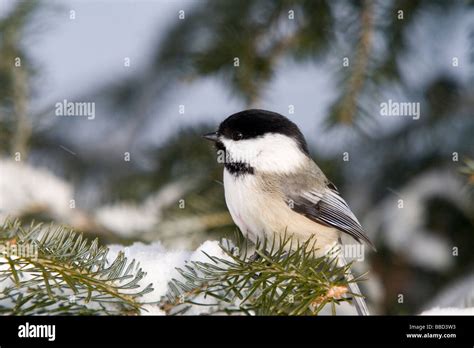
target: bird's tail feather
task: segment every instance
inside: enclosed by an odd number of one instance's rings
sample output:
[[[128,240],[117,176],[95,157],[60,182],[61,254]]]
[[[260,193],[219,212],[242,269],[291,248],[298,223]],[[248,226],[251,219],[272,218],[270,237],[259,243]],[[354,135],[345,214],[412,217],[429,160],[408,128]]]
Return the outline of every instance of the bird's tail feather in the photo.
[[[357,283],[352,281],[354,277],[349,269],[346,277],[349,282],[348,284],[350,291],[357,296],[353,296],[353,302],[356,308],[358,315],[366,316],[370,314],[367,307],[365,300],[361,292]],[[346,267],[347,263],[342,253],[343,252],[339,252],[337,260],[339,267]]]

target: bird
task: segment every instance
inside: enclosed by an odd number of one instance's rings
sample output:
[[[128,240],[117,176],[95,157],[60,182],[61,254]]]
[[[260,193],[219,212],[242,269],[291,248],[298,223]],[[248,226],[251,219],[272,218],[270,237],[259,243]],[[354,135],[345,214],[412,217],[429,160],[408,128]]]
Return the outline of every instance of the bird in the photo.
[[[249,109],[232,114],[222,121],[216,131],[203,135],[204,138],[213,142],[216,148],[219,162],[224,163],[223,176],[224,192],[226,204],[233,220],[244,236],[254,243],[284,235],[303,243],[310,238],[316,238],[312,246],[315,256],[325,255],[342,243],[341,236],[345,233],[360,243],[364,243],[375,249],[374,245],[367,236],[358,220],[336,187],[311,158],[305,138],[297,125],[286,117],[278,113],[259,109]],[[357,283],[348,281],[351,292],[354,294],[355,306],[359,315],[370,315]],[[348,265],[343,255],[340,252],[337,258],[339,267]],[[353,275],[349,272],[347,276],[348,280],[353,280]]]

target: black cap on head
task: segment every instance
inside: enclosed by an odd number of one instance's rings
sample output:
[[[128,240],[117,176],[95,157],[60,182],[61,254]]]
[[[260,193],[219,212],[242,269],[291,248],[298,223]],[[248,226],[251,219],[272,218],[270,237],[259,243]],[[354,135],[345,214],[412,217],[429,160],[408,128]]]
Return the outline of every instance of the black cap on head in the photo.
[[[303,135],[295,124],[287,118],[277,113],[264,110],[254,109],[250,109],[233,114],[221,123],[217,132],[220,135],[233,140],[250,139],[259,137],[269,133],[273,133],[282,134],[291,137],[296,140],[300,148],[304,153],[308,154],[307,144]]]

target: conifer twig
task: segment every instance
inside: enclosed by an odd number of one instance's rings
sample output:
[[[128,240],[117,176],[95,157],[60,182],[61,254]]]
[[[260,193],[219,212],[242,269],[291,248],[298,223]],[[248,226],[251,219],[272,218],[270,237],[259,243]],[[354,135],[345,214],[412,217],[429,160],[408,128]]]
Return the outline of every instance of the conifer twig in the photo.
[[[269,315],[316,315],[328,304],[335,305],[352,299],[344,295],[348,293],[349,283],[359,281],[360,277],[348,281],[346,276],[351,264],[339,268],[334,256],[315,257],[312,239],[295,246],[291,245],[292,239],[286,236],[272,241],[270,246],[267,242],[257,243],[256,248],[257,257],[248,257],[248,244],[235,247],[228,243],[221,243],[221,247],[225,254],[226,258],[207,255],[209,262],[191,262],[178,270],[184,280],[172,279],[167,296],[163,298],[161,307],[169,314],[184,314],[194,305],[212,306],[210,313]],[[215,300],[209,303],[209,298]]]
[[[138,314],[142,305],[139,300],[140,296],[153,290],[151,286],[141,287],[138,283],[146,274],[133,259],[130,263],[121,251],[110,263],[108,256],[108,247],[100,246],[97,239],[91,242],[72,230],[64,227],[45,227],[39,223],[24,227],[19,220],[12,222],[7,221],[0,228],[0,243],[2,247],[0,255],[0,314],[19,315],[46,314]]]

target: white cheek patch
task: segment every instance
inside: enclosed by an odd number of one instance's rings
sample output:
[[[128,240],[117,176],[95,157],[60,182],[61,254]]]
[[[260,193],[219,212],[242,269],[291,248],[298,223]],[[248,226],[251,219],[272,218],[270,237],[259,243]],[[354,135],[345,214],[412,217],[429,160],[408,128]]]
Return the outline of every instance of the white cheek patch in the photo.
[[[227,153],[226,161],[247,163],[258,171],[277,173],[285,173],[293,171],[302,165],[307,158],[305,154],[300,149],[294,139],[280,134],[267,134],[262,137],[251,139],[235,141],[230,139],[222,138],[220,140],[225,146]]]
[[[252,144],[253,140],[246,140],[236,141],[225,139],[221,140],[224,145],[226,149],[226,161],[232,163],[243,163],[254,164],[259,154],[259,150]]]

